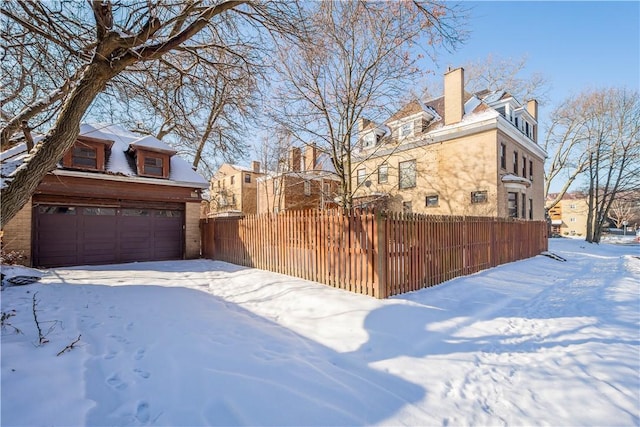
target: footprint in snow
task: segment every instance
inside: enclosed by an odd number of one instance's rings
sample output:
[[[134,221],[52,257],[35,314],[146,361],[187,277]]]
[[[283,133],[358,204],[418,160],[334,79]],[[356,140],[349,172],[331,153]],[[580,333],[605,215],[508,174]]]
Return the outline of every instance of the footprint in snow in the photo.
[[[145,353],[145,350],[143,349],[139,349],[135,352],[134,356],[134,360],[140,360],[144,357]]]
[[[142,423],[148,423],[150,419],[150,414],[149,405],[146,401],[142,401],[138,403],[136,410],[136,419]]]
[[[108,385],[117,390],[123,390],[127,388],[127,384],[122,381],[117,374],[113,374],[115,375],[110,376],[106,381]]]
[[[152,375],[148,372],[137,368],[133,370],[133,371],[141,377],[145,379],[147,379]]]

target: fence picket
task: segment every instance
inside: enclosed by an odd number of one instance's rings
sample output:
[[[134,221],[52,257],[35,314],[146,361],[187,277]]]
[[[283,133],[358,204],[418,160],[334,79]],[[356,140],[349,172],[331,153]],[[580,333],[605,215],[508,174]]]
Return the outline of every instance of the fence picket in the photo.
[[[209,218],[201,221],[202,252],[204,257],[277,272],[315,281],[354,292],[382,298],[435,285],[452,278],[473,273],[508,262],[534,256],[547,249],[546,222],[476,217],[451,217],[360,211],[316,210],[245,216],[240,218]]]

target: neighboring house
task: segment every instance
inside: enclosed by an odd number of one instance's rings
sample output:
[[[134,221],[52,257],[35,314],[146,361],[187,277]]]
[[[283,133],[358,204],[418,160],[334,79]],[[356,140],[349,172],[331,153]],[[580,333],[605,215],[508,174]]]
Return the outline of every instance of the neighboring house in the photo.
[[[551,235],[562,236],[585,236],[587,229],[588,203],[587,195],[579,192],[565,193],[563,197],[548,213],[551,221]],[[549,194],[547,197],[547,202],[553,201],[558,194]]]
[[[360,119],[358,128],[360,149],[353,163],[354,206],[381,206],[390,210],[439,215],[459,215],[505,217],[538,220],[544,220],[543,164],[547,154],[538,144],[537,102],[533,99],[524,106],[506,92],[502,91],[467,94],[464,90],[464,70],[460,68],[445,73],[444,96],[425,102],[411,101],[382,124],[378,125],[365,119]]]
[[[258,179],[257,194],[257,212],[261,213],[308,209],[325,209],[337,207],[336,200],[339,184],[329,157],[324,154],[320,154],[317,147],[313,145],[305,147],[304,154],[300,148],[293,148],[290,152],[289,162],[285,171],[278,173],[270,173]]]
[[[253,161],[251,168],[226,163],[222,165],[214,175],[210,182],[209,193],[210,193],[209,210],[207,216],[212,217],[226,215],[254,214],[258,211],[256,205],[257,179],[264,175],[260,171],[260,162]]]
[[[97,125],[83,124],[75,144],[60,160],[58,167],[44,177],[29,201],[3,229],[3,251],[21,251],[27,258],[25,264],[44,267],[195,258],[200,257],[200,236],[199,225],[201,193],[207,186],[207,181],[194,171],[188,162],[178,156],[171,147],[151,136],[142,137],[114,125]],[[28,155],[26,145],[22,144],[1,154],[3,184]]]

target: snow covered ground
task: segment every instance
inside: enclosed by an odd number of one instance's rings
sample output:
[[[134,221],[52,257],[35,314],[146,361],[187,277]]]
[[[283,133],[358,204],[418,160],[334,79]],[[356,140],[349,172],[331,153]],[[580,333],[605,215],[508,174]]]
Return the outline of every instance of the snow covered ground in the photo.
[[[439,286],[381,301],[283,275],[206,260],[126,264],[109,266],[62,268],[45,271],[40,283],[6,288],[1,294],[3,314],[15,314],[4,321],[1,354],[1,425],[15,425],[174,425],[578,425],[583,426],[640,425],[640,245],[591,245],[579,240],[551,239],[550,250],[568,259],[566,263],[540,256],[450,281]],[[40,346],[32,308],[35,296],[37,317],[48,342]],[[60,355],[55,355],[80,337],[79,341]]]

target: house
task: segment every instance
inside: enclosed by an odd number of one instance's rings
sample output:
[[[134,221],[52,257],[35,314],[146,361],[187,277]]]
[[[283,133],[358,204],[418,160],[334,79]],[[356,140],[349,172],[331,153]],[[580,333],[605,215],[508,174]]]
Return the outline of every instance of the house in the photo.
[[[257,182],[258,178],[264,175],[260,170],[260,162],[253,161],[250,168],[226,163],[221,166],[211,179],[209,189],[210,197],[208,215],[209,217],[245,214],[255,214],[257,211],[256,201],[257,195]]]
[[[305,147],[304,153],[300,147],[295,147],[290,150],[288,161],[284,171],[268,174],[258,179],[257,192],[257,213],[278,212],[290,210],[317,209],[337,208],[336,198],[339,186],[339,182],[335,175],[335,171],[329,157],[325,154],[320,153],[317,147],[312,144]]]
[[[353,163],[354,206],[381,206],[393,211],[441,215],[457,215],[507,217],[535,220],[544,220],[543,164],[547,153],[537,144],[538,132],[538,108],[535,99],[523,106],[506,91],[485,91],[469,95],[464,90],[464,70],[460,68],[446,72],[444,80],[444,95],[425,102],[417,100],[408,103],[381,125],[361,118],[358,123],[359,151]]]
[[[552,208],[548,212],[551,222],[551,236],[586,236],[587,227],[588,205],[588,199],[587,195],[580,192],[565,193],[561,200]],[[546,202],[550,202],[556,198],[558,194],[549,194]]]
[[[26,265],[45,267],[196,258],[200,256],[200,237],[199,224],[201,193],[207,186],[207,181],[194,171],[171,147],[151,136],[140,136],[114,125],[83,124],[74,146],[60,160],[58,167],[45,176],[28,202],[3,230],[3,250],[24,253]],[[1,153],[2,179],[10,179],[10,174],[28,155],[25,143]]]

